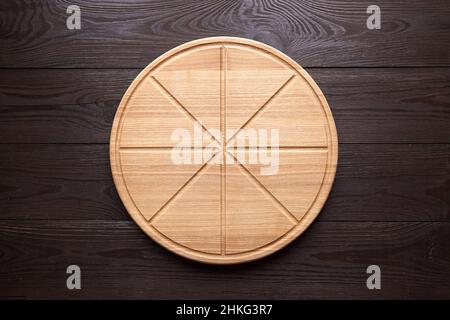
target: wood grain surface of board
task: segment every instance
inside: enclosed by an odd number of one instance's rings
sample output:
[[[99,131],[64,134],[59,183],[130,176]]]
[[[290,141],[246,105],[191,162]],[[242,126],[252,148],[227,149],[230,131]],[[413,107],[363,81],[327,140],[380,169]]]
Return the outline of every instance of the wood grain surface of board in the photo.
[[[167,52],[144,69],[127,90],[117,111],[111,135],[111,163],[114,180],[121,198],[131,216],[148,235],[173,252],[198,261],[220,264],[241,263],[263,257],[283,247],[302,233],[320,212],[330,191],[336,170],[337,158],[337,133],[329,107],[321,91],[309,75],[295,62],[272,47],[247,39],[228,37],[213,37],[190,42]]]
[[[100,299],[434,299],[450,299],[450,54],[449,0],[378,0],[325,0],[309,1],[287,0],[144,0],[115,1],[93,0],[61,1],[35,0],[31,1],[1,0],[0,5],[0,240],[0,299]],[[111,172],[109,145],[114,116],[125,91],[148,63],[175,47],[189,41],[214,36],[244,37],[270,45],[290,57],[310,74],[326,97],[334,118],[339,138],[339,161],[332,189],[322,211],[298,239],[266,258],[238,265],[215,265],[195,262],[172,254],[145,234],[129,215],[116,189]],[[82,290],[68,290],[66,269],[74,263],[82,270]],[[381,290],[369,290],[366,285],[368,265],[378,265],[381,270]],[[67,8],[77,4],[81,11],[81,29],[69,30]],[[373,15],[366,10],[373,5],[380,7],[380,29],[369,30],[366,23]],[[162,144],[164,136],[157,132],[155,136]],[[140,130],[142,137],[148,140],[148,132]],[[134,144],[140,140],[130,139],[127,143]]]

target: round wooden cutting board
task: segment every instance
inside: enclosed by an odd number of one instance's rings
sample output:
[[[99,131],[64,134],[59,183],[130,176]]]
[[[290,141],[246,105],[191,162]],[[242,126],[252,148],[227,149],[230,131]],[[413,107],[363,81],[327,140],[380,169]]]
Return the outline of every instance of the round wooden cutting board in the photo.
[[[250,40],[227,37],[213,37],[189,42],[165,53],[145,68],[133,82],[123,97],[114,121],[110,145],[110,152],[113,177],[120,196],[132,218],[153,239],[168,249],[182,256],[202,262],[222,264],[241,263],[266,256],[283,247],[300,235],[318,214],[327,198],[335,175],[337,160],[337,135],[332,115],[322,92],[308,74],[290,58],[269,46]]]

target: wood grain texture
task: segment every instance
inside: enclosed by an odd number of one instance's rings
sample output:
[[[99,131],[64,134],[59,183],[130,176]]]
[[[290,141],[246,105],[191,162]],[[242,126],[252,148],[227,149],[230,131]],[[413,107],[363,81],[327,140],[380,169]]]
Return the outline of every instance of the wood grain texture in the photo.
[[[186,43],[169,51],[154,61],[141,72],[126,91],[115,116],[111,135],[110,152],[112,173],[117,190],[129,214],[144,232],[167,249],[187,258],[207,263],[222,264],[242,263],[265,257],[285,246],[305,231],[321,210],[329,194],[335,176],[338,150],[336,129],[330,109],[319,87],[303,69],[291,59],[272,47],[247,39],[231,37],[210,37]],[[174,149],[181,146],[188,147],[189,154],[179,157],[187,160],[174,160]],[[197,133],[210,138],[206,150],[203,137],[192,139]],[[267,147],[274,148],[270,150],[270,162],[260,159],[268,156]],[[179,141],[179,130],[183,130],[183,139]]]
[[[318,219],[322,221],[450,221],[450,196],[449,192],[450,180],[450,151],[448,145],[438,144],[390,145],[341,144],[337,174],[330,196]],[[129,218],[115,190],[110,171],[109,156],[109,149],[107,145],[0,144],[0,219],[35,220],[47,219],[52,220],[128,220]]]
[[[152,241],[132,222],[94,221],[0,221],[0,237],[2,241],[0,252],[0,297],[47,298],[115,298],[204,299],[282,299],[329,298],[333,299],[356,298],[376,299],[387,298],[450,298],[449,292],[450,278],[449,223],[408,223],[315,222],[308,231],[286,248],[269,257],[252,263],[235,266],[211,266],[188,261],[168,252]],[[71,264],[80,265],[82,272],[82,290],[66,290],[66,267]],[[366,267],[372,264],[378,264],[382,270],[382,290],[366,290]]]
[[[338,69],[307,69],[324,93],[331,107],[338,131],[340,142],[349,143],[450,143],[450,68],[406,68],[398,69],[386,68]],[[1,143],[108,143],[115,112],[123,94],[140,70],[88,70],[0,70],[0,127]]]
[[[164,0],[100,1],[89,0],[65,1],[21,1],[7,0],[0,3],[0,20],[2,24],[2,47],[0,51],[0,67],[64,67],[69,68],[92,67],[143,67],[167,50],[188,41],[210,36],[240,36],[264,42],[284,52],[304,66],[450,66],[450,58],[448,54],[450,49],[448,17],[450,8],[446,0],[427,2],[422,0],[398,1],[381,0],[376,3],[382,10],[382,29],[373,31],[366,28],[367,7],[374,3],[370,1],[344,1],[322,0],[318,1],[248,0],[168,1]],[[80,5],[82,18],[81,30],[70,30],[66,29],[67,7],[73,4]]]

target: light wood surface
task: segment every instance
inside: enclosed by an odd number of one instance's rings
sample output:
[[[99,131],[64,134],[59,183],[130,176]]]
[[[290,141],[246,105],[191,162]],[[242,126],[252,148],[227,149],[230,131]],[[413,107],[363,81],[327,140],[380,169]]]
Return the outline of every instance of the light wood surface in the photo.
[[[330,191],[336,170],[337,156],[337,137],[333,118],[322,92],[306,72],[290,58],[269,46],[250,40],[227,37],[214,37],[189,42],[162,55],[141,72],[124,95],[114,121],[110,146],[111,163],[114,180],[120,196],[131,216],[145,232],[157,242],[179,255],[202,262],[222,264],[239,263],[263,257],[283,247],[303,232],[319,213]],[[277,171],[266,175],[262,169],[267,163],[245,161],[262,156],[261,146],[244,146],[236,144],[245,129],[278,130],[279,142]],[[201,156],[206,149],[209,153],[202,161],[191,164],[175,164],[170,155],[176,143],[171,138],[173,131],[180,128],[186,129],[195,140],[192,145],[192,157]],[[203,136],[195,135],[194,123],[199,123]]]

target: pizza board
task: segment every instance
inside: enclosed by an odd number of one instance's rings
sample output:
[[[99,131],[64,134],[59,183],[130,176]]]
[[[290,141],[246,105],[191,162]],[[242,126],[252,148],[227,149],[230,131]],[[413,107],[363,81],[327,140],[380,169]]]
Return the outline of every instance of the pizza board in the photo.
[[[324,95],[306,71],[290,58],[270,46],[251,40],[229,37],[212,37],[189,42],[173,49],[156,59],[139,74],[125,93],[114,119],[110,144],[110,154],[113,178],[119,194],[130,215],[145,233],[167,249],[181,256],[205,263],[232,264],[254,260],[268,255],[282,248],[299,236],[317,216],[328,197],[336,171],[338,146],[334,120]]]

